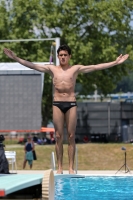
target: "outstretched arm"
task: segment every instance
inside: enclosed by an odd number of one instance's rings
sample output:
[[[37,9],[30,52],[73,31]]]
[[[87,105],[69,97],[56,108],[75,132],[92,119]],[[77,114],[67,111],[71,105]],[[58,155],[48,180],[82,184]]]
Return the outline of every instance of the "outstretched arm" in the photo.
[[[100,70],[112,67],[116,65],[122,64],[125,60],[128,60],[126,59],[130,56],[127,54],[123,56],[122,53],[116,60],[112,62],[99,64],[95,65],[86,66],[80,65],[79,66],[78,72],[81,73],[79,72],[84,73],[86,73],[91,72],[96,70]]]
[[[26,60],[20,58],[16,56],[14,52],[8,49],[4,48],[4,53],[10,58],[29,68],[34,69],[41,72],[50,72],[50,67],[49,69],[50,65],[47,65],[35,64]]]

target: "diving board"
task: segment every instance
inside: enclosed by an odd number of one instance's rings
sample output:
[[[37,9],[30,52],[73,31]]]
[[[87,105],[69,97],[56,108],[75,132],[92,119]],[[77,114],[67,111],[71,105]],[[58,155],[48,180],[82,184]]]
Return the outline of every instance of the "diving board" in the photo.
[[[20,198],[22,199],[29,199],[29,195],[30,196],[32,200],[34,195],[34,198],[39,198],[41,197],[46,200],[54,200],[55,191],[54,180],[54,174],[52,170],[50,169],[44,171],[44,174],[0,174],[0,198],[2,197],[6,197],[6,199],[11,199],[10,197],[14,197],[12,199],[21,199],[19,198],[20,196],[24,198]]]
[[[3,191],[4,196],[5,196],[12,193],[25,188],[40,184],[42,184],[42,180],[44,175],[42,174],[21,174],[23,175],[19,174],[12,174],[8,175],[0,175],[0,191]]]

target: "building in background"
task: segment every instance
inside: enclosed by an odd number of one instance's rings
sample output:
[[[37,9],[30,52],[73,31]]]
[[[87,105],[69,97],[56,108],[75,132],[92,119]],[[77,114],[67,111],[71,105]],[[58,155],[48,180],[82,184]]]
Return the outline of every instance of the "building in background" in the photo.
[[[30,69],[18,63],[0,63],[0,131],[6,131],[27,130],[40,130],[41,128],[41,123],[42,119],[41,112],[41,106],[42,94],[44,79],[44,73],[39,72],[35,70]],[[46,63],[41,63],[44,64]]]
[[[78,102],[77,118],[76,139],[78,139],[78,141],[83,141],[84,136],[88,136],[90,142],[122,142],[120,141],[126,142],[130,142],[133,138],[133,103],[131,102],[125,101],[127,102],[118,102],[114,103],[110,102]]]

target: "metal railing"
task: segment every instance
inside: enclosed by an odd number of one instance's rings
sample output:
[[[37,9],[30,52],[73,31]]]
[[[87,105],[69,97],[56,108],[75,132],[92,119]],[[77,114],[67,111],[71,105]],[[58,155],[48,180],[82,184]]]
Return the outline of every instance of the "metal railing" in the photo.
[[[75,152],[75,172],[77,175],[78,167],[78,149],[76,145]],[[55,160],[55,156],[53,151],[51,154],[51,168],[52,170],[56,170]]]
[[[52,151],[51,156],[51,168],[52,170],[56,170],[55,161],[54,151],[53,153]]]

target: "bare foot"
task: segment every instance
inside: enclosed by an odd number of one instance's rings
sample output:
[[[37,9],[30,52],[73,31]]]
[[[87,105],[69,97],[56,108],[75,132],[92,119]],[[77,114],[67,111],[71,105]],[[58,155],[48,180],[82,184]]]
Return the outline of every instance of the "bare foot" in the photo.
[[[70,169],[69,172],[69,174],[75,174],[74,170]]]
[[[63,174],[63,171],[61,170],[57,170],[56,174]]]

